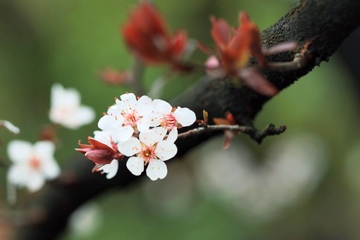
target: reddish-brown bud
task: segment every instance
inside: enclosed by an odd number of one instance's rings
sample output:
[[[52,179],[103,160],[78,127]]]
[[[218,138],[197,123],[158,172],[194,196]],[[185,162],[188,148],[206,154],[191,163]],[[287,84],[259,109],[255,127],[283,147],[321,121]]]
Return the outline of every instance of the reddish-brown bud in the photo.
[[[113,85],[124,85],[129,83],[132,81],[132,77],[129,71],[118,71],[114,69],[110,68],[105,68],[107,69],[102,70],[100,74],[100,77],[102,81],[108,84]]]
[[[187,41],[187,36],[185,32],[181,31],[176,32],[173,36],[169,35],[166,30],[166,23],[162,16],[152,4],[148,2],[143,2],[131,12],[129,20],[124,24],[121,30],[125,42],[132,51],[143,61],[148,64],[159,64],[168,63],[177,67],[179,66],[179,60],[185,49]]]
[[[124,158],[122,154],[118,152],[116,145],[115,144],[112,148],[107,145],[98,141],[91,137],[88,137],[88,140],[89,144],[81,144],[80,140],[79,143],[80,148],[76,148],[75,150],[85,155],[88,159],[92,161],[96,164],[100,164],[102,165],[106,164],[110,164],[113,159],[121,160],[119,159]]]
[[[264,64],[265,62],[265,58],[261,50],[261,43],[260,32],[255,24],[251,21],[246,13],[242,12],[239,15],[240,27],[232,32],[230,27],[226,21],[222,19],[216,19],[215,17],[211,17],[212,28],[211,33],[216,45],[222,67],[228,75],[237,75],[238,70],[246,66],[251,55],[258,59],[259,63]]]

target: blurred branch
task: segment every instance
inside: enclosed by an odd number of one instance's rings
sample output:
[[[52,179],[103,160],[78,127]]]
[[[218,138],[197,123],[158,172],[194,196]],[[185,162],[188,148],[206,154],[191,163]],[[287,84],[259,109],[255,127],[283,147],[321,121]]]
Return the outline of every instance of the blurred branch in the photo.
[[[268,47],[284,42],[297,42],[300,47],[296,53],[282,53],[269,57],[272,62],[285,62],[294,60],[295,54],[306,56],[306,62],[301,69],[284,72],[278,72],[267,70],[263,72],[266,78],[281,91],[309,72],[323,61],[327,61],[345,39],[360,23],[360,1],[350,0],[303,0],[276,23],[263,32],[263,44]],[[122,189],[140,179],[132,175],[127,169],[124,161],[120,161],[119,172],[115,178],[108,180],[102,175],[90,172],[93,166],[92,162],[79,155],[78,159],[56,180],[50,183],[38,197],[33,200],[27,211],[39,209],[42,214],[42,221],[29,222],[18,229],[17,234],[17,239],[53,239],[57,237],[63,232],[69,215],[79,206],[85,202],[114,187]],[[253,127],[253,120],[260,111],[262,107],[270,98],[258,94],[245,86],[237,87],[232,83],[231,79],[211,79],[205,76],[191,89],[172,102],[173,106],[186,106],[196,112],[198,120],[202,118],[202,113],[204,109],[209,112],[209,119],[224,117],[226,111],[231,112],[237,124],[244,126]],[[201,134],[192,135],[184,139],[178,139],[176,143],[178,147],[178,157],[182,156],[191,149],[220,132],[205,132]],[[181,129],[185,131],[198,127],[194,123],[192,127]]]
[[[135,58],[135,60],[132,71],[132,80],[129,82],[131,83],[130,86],[134,89],[134,93],[138,96],[144,95],[146,92],[144,89],[143,84],[144,86],[143,75],[145,70],[145,66],[139,59]]]

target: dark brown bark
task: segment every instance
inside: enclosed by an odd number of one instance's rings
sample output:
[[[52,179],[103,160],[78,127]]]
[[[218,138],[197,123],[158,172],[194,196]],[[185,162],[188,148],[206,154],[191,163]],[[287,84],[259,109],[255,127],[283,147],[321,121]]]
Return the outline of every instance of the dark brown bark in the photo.
[[[305,54],[307,62],[301,69],[285,72],[264,71],[266,78],[281,90],[291,85],[298,79],[306,74],[323,61],[327,61],[345,39],[360,23],[360,0],[303,0],[275,24],[263,32],[263,42],[265,46],[272,46],[278,43],[290,41],[298,42],[300,47],[297,51]],[[90,173],[94,163],[79,156],[72,165],[57,179],[49,184],[27,209],[27,213],[22,220],[17,230],[17,239],[54,239],[59,236],[64,229],[69,215],[79,206],[85,202],[112,188],[117,188],[121,189],[137,182],[141,178],[133,176],[126,168],[125,161],[121,161],[118,174],[114,179],[108,180],[102,175]],[[230,79],[223,79],[210,80],[205,76],[191,89],[172,102],[174,106],[178,105],[188,107],[196,112],[198,119],[202,119],[202,110],[208,111],[210,119],[217,117],[224,117],[225,111],[230,111],[234,116],[238,124],[252,126],[254,119],[269,98],[260,95],[246,87],[235,88]],[[195,135],[185,139],[178,139],[176,143],[178,147],[178,158],[216,134],[212,132],[199,135]],[[269,60],[276,62],[283,62],[292,61],[295,53],[285,53],[272,56]]]

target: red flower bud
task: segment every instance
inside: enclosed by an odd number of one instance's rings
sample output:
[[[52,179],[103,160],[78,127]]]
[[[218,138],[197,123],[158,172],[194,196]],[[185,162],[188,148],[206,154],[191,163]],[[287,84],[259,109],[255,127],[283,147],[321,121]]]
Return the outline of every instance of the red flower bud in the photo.
[[[231,30],[227,22],[222,19],[216,19],[215,17],[211,17],[212,27],[211,34],[215,42],[221,63],[222,66],[226,73],[230,75],[237,75],[238,70],[246,66],[249,60],[251,53],[261,64],[265,64],[265,58],[261,50],[261,43],[260,32],[255,24],[251,21],[246,13],[240,12],[239,17],[240,27],[233,32]]]
[[[180,31],[171,36],[167,33],[165,21],[160,14],[150,2],[143,2],[131,12],[129,20],[124,24],[121,30],[126,44],[143,62],[150,64],[157,64],[168,63],[177,66],[180,58],[184,51],[186,46],[187,39],[186,32]]]
[[[80,140],[79,143],[80,148],[76,148],[75,150],[79,152],[84,154],[88,159],[92,161],[96,164],[100,164],[102,165],[106,164],[110,164],[113,159],[115,159],[120,160],[123,156],[122,154],[118,152],[116,145],[114,144],[113,148],[105,144],[98,141],[91,137],[88,137],[88,140],[89,144],[81,144]]]
[[[248,87],[261,94],[270,97],[275,95],[279,92],[274,85],[266,80],[263,76],[254,69],[247,66],[250,58],[252,56],[257,59],[260,66],[267,66],[265,55],[262,50],[262,46],[260,32],[256,25],[251,21],[246,13],[240,12],[239,17],[240,27],[232,32],[226,20],[211,17],[212,27],[211,34],[215,42],[217,51],[217,61],[214,60],[214,56],[210,57],[205,64],[207,68],[207,73],[214,76],[231,76],[241,80]],[[285,50],[293,46],[293,44],[288,44],[280,48],[279,47],[275,50]]]

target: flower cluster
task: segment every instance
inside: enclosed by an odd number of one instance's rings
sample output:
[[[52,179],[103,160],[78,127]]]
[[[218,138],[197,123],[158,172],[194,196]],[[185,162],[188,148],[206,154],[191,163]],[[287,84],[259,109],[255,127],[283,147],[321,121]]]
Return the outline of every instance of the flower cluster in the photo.
[[[70,88],[66,89],[60,83],[55,83],[51,89],[51,107],[49,113],[49,118],[52,123],[44,126],[39,133],[40,140],[33,144],[29,142],[21,140],[13,140],[9,142],[7,149],[8,157],[12,163],[9,168],[7,179],[10,186],[26,187],[31,191],[37,191],[44,185],[46,180],[54,179],[60,175],[60,168],[54,157],[54,154],[57,140],[56,135],[56,130],[60,125],[72,129],[77,129],[83,125],[91,123],[95,117],[95,113],[93,109],[80,103],[81,98],[80,94],[76,89]],[[17,134],[21,131],[10,122],[5,120],[0,120],[0,127],[4,127],[13,133]]]
[[[195,113],[189,109],[180,107],[174,108],[167,102],[159,99],[153,100],[147,96],[143,96],[138,98],[132,93],[127,93],[120,96],[120,99],[115,99],[115,104],[108,108],[107,113],[99,120],[98,126],[102,131],[95,131],[94,138],[88,137],[89,144],[80,144],[80,148],[76,150],[82,153],[96,164],[94,170],[107,173],[107,179],[115,176],[118,166],[117,160],[121,160],[125,156],[129,157],[126,165],[130,172],[138,177],[144,170],[144,166],[147,165],[146,174],[152,180],[163,179],[167,174],[167,168],[164,161],[168,160],[175,156],[177,152],[177,148],[174,143],[178,136],[178,128],[189,126],[193,124],[196,120]]]

